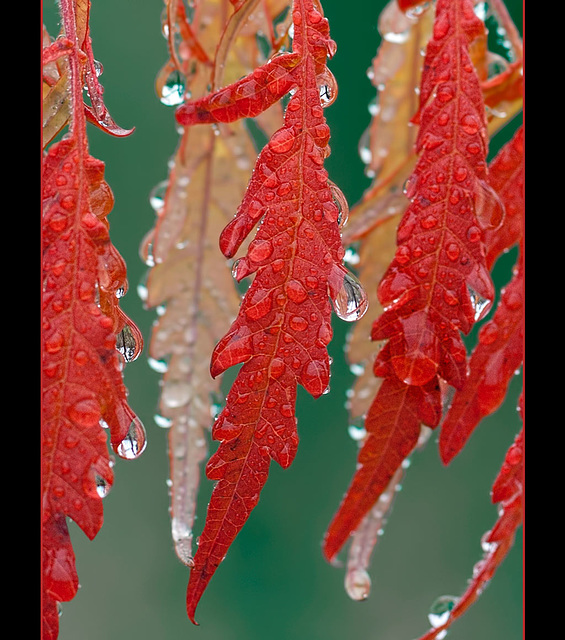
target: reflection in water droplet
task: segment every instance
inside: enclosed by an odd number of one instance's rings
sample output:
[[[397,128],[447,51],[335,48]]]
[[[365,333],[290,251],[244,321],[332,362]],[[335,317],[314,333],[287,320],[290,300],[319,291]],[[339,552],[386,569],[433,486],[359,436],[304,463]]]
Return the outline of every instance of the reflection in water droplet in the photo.
[[[96,486],[96,490],[99,496],[103,498],[108,495],[112,485],[108,482],[100,475],[96,474],[95,478]]]
[[[168,186],[168,180],[163,180],[153,187],[149,195],[149,201],[151,206],[157,214],[161,210],[164,205],[165,201],[165,197]]]
[[[320,95],[320,103],[323,108],[328,107],[336,100],[338,91],[336,79],[331,71],[326,67],[323,72],[318,78],[318,84]]]
[[[355,569],[347,572],[345,579],[345,589],[350,598],[356,601],[359,601],[367,599],[369,595],[371,586],[371,580],[366,570],[362,569]]]
[[[160,98],[161,103],[167,106],[177,106],[183,103],[185,87],[185,82],[181,73],[177,70],[173,70],[162,87]]]
[[[458,597],[446,595],[447,596],[441,596],[435,600],[430,609],[428,616],[429,621],[433,628],[437,628],[444,625],[448,620],[453,609],[459,600]]]
[[[116,336],[116,348],[122,355],[127,363],[136,360],[141,352],[140,336],[136,336],[137,331],[130,326],[126,324],[120,333]]]
[[[130,460],[138,458],[144,452],[147,442],[145,429],[143,424],[137,416],[131,423],[127,436],[117,446],[115,450],[118,455],[124,459]]]
[[[344,274],[341,286],[333,300],[334,309],[339,318],[345,321],[351,322],[359,320],[365,313],[368,307],[368,298],[366,293],[358,279],[352,274],[348,272]]]
[[[474,289],[467,285],[467,288],[469,293],[471,304],[475,312],[474,318],[475,322],[479,321],[485,317],[490,309],[492,302],[491,300],[484,298],[474,290]]]

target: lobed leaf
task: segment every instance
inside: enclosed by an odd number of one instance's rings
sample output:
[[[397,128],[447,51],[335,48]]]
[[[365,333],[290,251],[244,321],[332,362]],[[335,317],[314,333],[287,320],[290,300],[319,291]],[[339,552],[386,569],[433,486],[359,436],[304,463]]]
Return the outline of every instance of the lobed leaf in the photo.
[[[237,261],[234,271],[237,280],[255,274],[236,318],[226,336],[215,346],[210,369],[214,377],[235,365],[242,364],[211,434],[221,444],[207,464],[207,476],[216,481],[187,590],[187,608],[191,621],[206,586],[259,499],[260,492],[266,481],[271,458],[286,468],[292,463],[298,444],[295,413],[296,389],[299,383],[315,397],[321,395],[329,384],[329,360],[326,347],[332,337],[330,296],[338,298],[341,285],[345,282],[353,296],[359,292],[340,263],[344,255],[338,223],[340,210],[335,200],[342,201],[342,194],[329,180],[323,164],[328,153],[329,129],[324,118],[319,86],[327,82],[326,57],[335,51],[326,20],[312,0],[298,0],[292,11],[294,27],[293,53],[275,60],[292,60],[291,81],[284,79],[280,87],[296,87],[286,109],[284,126],[276,131],[260,154],[245,195],[234,217],[220,235],[220,248],[226,257],[234,257],[250,231],[260,225],[244,256]],[[263,99],[280,67],[271,62],[251,76],[220,90],[195,107],[179,108],[178,118],[181,123],[188,113],[209,108],[210,116],[194,118],[193,123],[217,119],[230,122],[234,117],[244,117],[268,105],[272,98]],[[246,96],[241,87],[250,87],[254,92]],[[228,107],[218,108],[219,97]],[[280,96],[283,88],[272,93]]]
[[[473,431],[484,417],[494,412],[501,404],[506,394],[509,382],[523,362],[524,316],[524,271],[522,254],[511,281],[502,291],[498,307],[492,319],[480,328],[478,342],[469,360],[469,374],[462,389],[456,391],[442,424],[439,441],[439,449],[442,460],[446,465],[462,449]],[[499,153],[491,165],[491,185],[497,190],[505,207],[507,222],[500,233],[493,233],[487,236],[487,255],[491,261],[504,250],[509,248],[521,237],[524,207],[523,176],[523,129],[519,129],[513,138]]]
[[[432,640],[443,637],[454,621],[460,617],[476,601],[488,584],[513,545],[516,532],[522,522],[524,497],[524,463],[523,458],[524,434],[522,429],[509,449],[492,489],[492,501],[498,504],[498,518],[494,526],[484,534],[481,543],[484,553],[483,558],[474,566],[472,576],[466,589],[460,598],[439,598],[431,608],[436,613],[429,617],[433,627],[419,640]]]

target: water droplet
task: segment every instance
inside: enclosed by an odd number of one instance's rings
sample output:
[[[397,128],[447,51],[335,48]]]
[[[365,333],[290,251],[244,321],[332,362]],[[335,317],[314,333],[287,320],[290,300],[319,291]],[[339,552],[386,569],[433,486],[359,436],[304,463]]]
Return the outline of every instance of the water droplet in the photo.
[[[332,194],[333,200],[339,211],[337,221],[338,225],[340,229],[344,227],[347,222],[349,215],[349,207],[345,196],[341,190],[334,184],[330,182],[330,189]]]
[[[159,428],[167,429],[171,427],[173,422],[172,419],[166,417],[158,414],[154,415],[154,420],[157,426],[161,427]]]
[[[159,213],[163,207],[165,203],[165,198],[168,186],[168,180],[163,180],[156,185],[151,191],[149,195],[149,201],[151,206],[156,213]]]
[[[302,283],[296,280],[290,280],[286,285],[285,289],[289,299],[296,303],[300,303],[304,301],[308,296],[308,294]]]
[[[301,332],[308,328],[308,321],[304,318],[300,316],[292,316],[289,322],[290,327],[294,330]]]
[[[318,78],[318,84],[320,95],[320,103],[323,108],[328,107],[336,100],[338,91],[336,79],[331,71],[326,66],[324,71]]]
[[[474,310],[474,318],[475,322],[479,321],[485,317],[490,309],[492,301],[483,297],[478,293],[471,287],[467,285],[468,290],[471,304]]]
[[[99,404],[94,398],[87,398],[74,403],[69,409],[69,416],[73,422],[84,427],[90,427],[98,424],[101,416]]]
[[[112,484],[105,479],[96,473],[95,477],[96,491],[98,495],[102,498],[106,497],[110,491]]]
[[[280,154],[285,153],[291,150],[295,141],[295,135],[290,129],[284,128],[276,131],[268,142],[268,146],[274,153],[278,153]]]
[[[352,322],[360,319],[366,313],[368,306],[368,299],[366,293],[358,279],[352,273],[340,271],[341,285],[333,298],[334,309],[339,318],[345,321]]]
[[[359,601],[367,599],[370,593],[371,584],[371,580],[366,570],[362,569],[355,569],[347,571],[345,579],[345,589],[349,597],[355,601]]]
[[[129,460],[138,458],[144,452],[147,442],[145,429],[143,424],[139,418],[135,417],[131,422],[128,433],[122,442],[119,443],[115,449],[116,452],[121,458]]]
[[[248,251],[248,258],[254,262],[260,262],[265,260],[269,258],[273,251],[273,245],[271,241],[267,240],[255,239],[250,243]]]
[[[366,428],[362,425],[352,424],[348,426],[348,434],[354,441],[358,442],[364,440],[367,434]]]
[[[134,326],[126,324],[120,333],[116,336],[116,348],[122,355],[126,363],[132,362],[138,358],[142,350],[142,339],[138,329]]]
[[[170,73],[161,90],[161,95],[159,96],[161,103],[167,106],[177,106],[183,103],[185,87],[185,80],[181,73],[175,69]]]
[[[444,625],[448,620],[454,607],[460,599],[458,597],[446,595],[447,596],[441,596],[435,600],[430,609],[428,616],[429,621],[433,628],[437,628]]]

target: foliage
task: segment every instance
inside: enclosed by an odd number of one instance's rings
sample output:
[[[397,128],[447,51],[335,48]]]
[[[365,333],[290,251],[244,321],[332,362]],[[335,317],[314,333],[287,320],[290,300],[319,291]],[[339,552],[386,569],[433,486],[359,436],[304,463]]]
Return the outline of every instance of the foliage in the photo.
[[[379,101],[360,147],[372,183],[350,212],[344,193],[328,176],[330,128],[324,112],[337,97],[337,83],[328,66],[337,49],[318,0],[166,1],[161,21],[170,54],[157,77],[156,90],[163,103],[175,106],[180,139],[166,179],[150,195],[157,216],[141,247],[148,271],[144,287],[145,305],[160,310],[149,344],[150,363],[161,375],[159,424],[168,428],[171,532],[178,558],[190,568],[186,605],[190,620],[209,583],[260,498],[273,459],[284,469],[291,465],[298,449],[297,387],[317,398],[330,391],[332,311],[343,320],[354,322],[345,354],[357,375],[347,403],[359,447],[356,471],[324,538],[323,553],[332,564],[349,541],[345,586],[352,600],[367,599],[370,589],[368,563],[412,455],[438,427],[440,459],[448,465],[463,448],[482,419],[498,409],[523,358],[523,128],[489,162],[489,142],[521,112],[522,52],[520,37],[501,0],[422,3],[390,1],[379,16],[382,41],[370,71]],[[102,499],[113,482],[112,461],[106,448],[106,427],[115,452],[125,459],[138,458],[145,446],[145,429],[128,404],[121,369],[142,351],[141,332],[118,306],[127,289],[125,264],[110,241],[107,219],[114,203],[101,163],[88,154],[86,121],[116,137],[131,134],[114,123],[104,104],[89,33],[89,3],[61,0],[62,34],[53,42],[44,29],[43,292],[43,576],[44,638],[58,637],[57,604],[74,598],[78,582],[66,521],[72,518],[92,540],[102,525]],[[523,516],[523,430],[510,448],[491,492],[499,518],[482,540],[484,554],[461,598],[440,598],[433,606],[427,638],[440,637],[477,598],[508,552]],[[194,522],[209,431],[220,444],[206,464],[206,476],[215,483],[195,555],[193,551]],[[499,256],[518,246],[513,278],[498,296],[490,275]],[[506,36],[503,47],[492,45],[490,29]],[[466,337],[479,322],[476,347]],[[237,368],[228,386],[221,384],[230,368]]]

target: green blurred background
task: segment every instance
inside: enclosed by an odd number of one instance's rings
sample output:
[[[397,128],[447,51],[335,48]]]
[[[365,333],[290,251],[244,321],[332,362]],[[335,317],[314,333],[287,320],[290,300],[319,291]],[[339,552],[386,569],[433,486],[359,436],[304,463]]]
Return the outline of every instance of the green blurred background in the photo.
[[[146,426],[149,446],[138,461],[116,461],[114,487],[104,501],[105,523],[95,541],[89,541],[76,526],[70,524],[81,588],[73,601],[63,606],[60,640],[263,640],[338,640],[353,638],[381,640],[412,640],[428,629],[427,612],[438,595],[461,595],[481,553],[480,538],[496,520],[496,509],[490,502],[490,487],[520,424],[515,410],[522,376],[515,376],[506,404],[479,427],[464,450],[447,469],[442,466],[437,451],[437,434],[433,434],[426,448],[415,456],[371,565],[372,591],[367,601],[351,602],[343,588],[344,570],[327,565],[320,552],[323,535],[355,469],[356,445],[347,433],[346,391],[353,378],[344,360],[343,347],[348,325],[335,319],[335,338],[330,347],[333,363],[331,393],[315,401],[300,389],[297,409],[301,444],[294,464],[284,472],[274,464],[262,498],[210,584],[197,610],[200,627],[192,626],[184,611],[188,569],[176,559],[170,538],[166,431],[154,424],[158,403],[159,377],[147,364],[146,353],[125,368],[130,403]],[[117,200],[109,219],[112,240],[128,264],[129,292],[123,300],[123,308],[141,329],[148,344],[155,312],[144,308],[135,290],[147,271],[138,254],[139,244],[156,219],[147,199],[151,188],[167,176],[167,163],[178,143],[173,108],[161,105],[154,92],[154,78],[168,55],[160,27],[162,0],[92,0],[91,27],[94,55],[102,64],[106,103],[118,125],[137,128],[131,137],[117,140],[90,127],[90,153],[106,163],[106,178]],[[322,2],[339,50],[329,65],[339,82],[339,99],[325,112],[332,131],[332,154],[326,165],[333,181],[342,189],[351,205],[358,201],[368,184],[357,149],[358,141],[369,122],[368,105],[375,93],[365,74],[378,47],[377,18],[385,1]],[[520,530],[515,546],[478,602],[449,632],[450,640],[514,640],[522,636],[522,534]],[[508,280],[515,251],[497,264],[495,277],[500,286]],[[57,8],[52,0],[44,4],[44,20],[52,33],[58,32]],[[211,483],[204,479],[196,534],[201,531]],[[522,1],[506,1],[517,24],[522,25]]]

